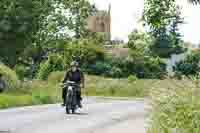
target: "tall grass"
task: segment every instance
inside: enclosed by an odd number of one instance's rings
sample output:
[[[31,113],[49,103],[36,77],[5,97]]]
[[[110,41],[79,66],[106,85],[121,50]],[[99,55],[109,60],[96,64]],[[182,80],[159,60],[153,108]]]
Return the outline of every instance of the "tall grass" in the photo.
[[[151,82],[156,82],[153,80],[141,80],[131,81],[127,79],[117,79],[107,78],[95,76],[90,76],[86,77],[86,88],[82,90],[84,95],[99,96],[108,96],[127,97],[143,97],[148,95],[149,87],[147,87],[153,83]]]
[[[48,81],[35,80],[27,82],[24,82],[19,89],[10,91],[0,95],[0,108],[4,108],[16,106],[23,106],[28,105],[56,103],[61,101],[61,95],[62,89],[59,85],[60,81],[62,81],[64,74],[63,72],[56,72],[49,75]],[[114,79],[95,76],[91,76],[87,75],[86,78],[86,88],[82,89],[82,91],[83,95],[92,96],[107,96],[128,97],[143,97],[148,95],[149,86],[154,82],[156,81],[152,80],[138,80],[118,79]]]
[[[7,92],[0,95],[0,108],[4,108],[22,106],[32,105],[45,104],[49,104],[56,103],[61,101],[61,89],[56,85],[49,84],[48,82],[44,81],[35,80],[30,82],[22,84],[22,88],[16,90],[10,91]]]
[[[153,88],[151,94],[152,104],[151,106],[152,108],[150,116],[150,125],[148,133],[200,133],[200,91],[199,84],[198,86],[199,81],[188,80],[184,80],[180,82],[176,82],[175,80],[170,80],[174,83],[171,83],[171,88],[168,84],[168,87],[162,88]]]

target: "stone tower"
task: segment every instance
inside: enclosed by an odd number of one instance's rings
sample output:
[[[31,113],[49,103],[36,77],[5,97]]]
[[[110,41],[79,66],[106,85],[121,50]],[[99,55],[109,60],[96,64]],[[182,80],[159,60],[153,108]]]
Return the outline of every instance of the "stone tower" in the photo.
[[[88,29],[93,32],[97,32],[102,34],[104,35],[106,40],[109,41],[111,40],[111,5],[109,5],[109,9],[107,11],[105,10],[101,10],[97,12],[97,13],[92,16],[89,17],[87,21],[88,25]]]

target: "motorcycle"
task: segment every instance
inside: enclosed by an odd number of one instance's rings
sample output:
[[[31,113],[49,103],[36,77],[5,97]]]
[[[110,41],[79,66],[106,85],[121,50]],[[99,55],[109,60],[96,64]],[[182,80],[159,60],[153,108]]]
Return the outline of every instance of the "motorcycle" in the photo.
[[[78,103],[77,98],[76,87],[78,87],[80,86],[76,83],[72,81],[66,81],[68,82],[64,83],[64,89],[66,89],[65,101],[65,105],[66,113],[69,114],[70,114],[70,112],[73,114],[75,114],[77,109],[78,109]]]

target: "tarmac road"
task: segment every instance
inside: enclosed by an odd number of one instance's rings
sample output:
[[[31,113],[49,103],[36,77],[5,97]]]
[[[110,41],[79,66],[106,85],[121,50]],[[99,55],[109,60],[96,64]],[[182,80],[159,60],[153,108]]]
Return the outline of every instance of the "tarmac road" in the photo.
[[[83,106],[84,105],[83,109],[77,111],[77,114],[73,115],[69,115],[65,114],[65,110],[60,104],[50,105],[36,106],[17,108],[8,109],[4,110],[0,110],[0,133],[123,133],[121,132],[128,133],[145,133],[145,124],[144,120],[146,111],[145,110],[145,100],[141,99],[136,100],[132,99],[105,98],[89,97],[85,97]]]

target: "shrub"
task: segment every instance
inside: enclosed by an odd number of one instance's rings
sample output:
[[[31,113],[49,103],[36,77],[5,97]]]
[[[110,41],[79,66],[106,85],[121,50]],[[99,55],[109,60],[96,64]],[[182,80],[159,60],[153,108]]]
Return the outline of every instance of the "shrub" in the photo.
[[[128,78],[129,83],[130,82],[134,82],[137,81],[137,77],[134,75],[130,75]]]
[[[200,60],[200,50],[196,51],[192,52],[194,53],[189,54],[185,60],[178,63],[176,65],[174,69],[176,73],[180,73],[187,76],[193,75],[197,75],[200,70],[199,64]]]
[[[153,43],[153,39],[151,35],[150,34],[135,30],[127,37],[129,38],[128,45],[129,48],[134,49],[141,52],[142,53],[143,53],[147,52],[149,48],[147,47],[151,46],[149,45]]]
[[[123,72],[121,68],[117,67],[113,66],[115,67],[112,67],[111,71],[107,74],[110,74],[108,75],[114,78],[122,78],[124,76]]]
[[[162,60],[161,58],[157,57],[146,56],[141,54],[136,51],[130,51],[130,56],[128,60],[126,61],[126,65],[128,72],[126,73],[134,73],[137,77],[142,78],[153,78],[151,79],[160,78],[158,79],[162,78],[166,71],[166,68],[165,70],[166,65]]]
[[[3,74],[4,79],[6,84],[7,89],[11,90],[16,89],[18,89],[20,86],[20,82],[15,71],[14,71],[5,65],[4,64],[0,64],[0,73]]]
[[[55,72],[50,73],[49,77],[48,75],[48,82],[54,84],[60,83],[63,79],[64,77],[64,72],[60,71],[57,71]]]
[[[94,64],[93,64],[86,66],[85,70],[90,74],[100,75],[104,75],[108,74],[111,69],[111,68],[110,64],[107,63],[102,61],[98,61]]]
[[[29,74],[29,71],[26,69],[29,68],[23,65],[16,65],[14,69],[20,80],[24,80],[24,78],[29,76],[30,72]]]
[[[48,60],[40,64],[40,66],[39,70],[37,74],[37,79],[46,80],[51,72],[56,71],[60,71],[64,70],[64,64],[62,56],[61,56],[57,54],[51,54],[48,59]]]

